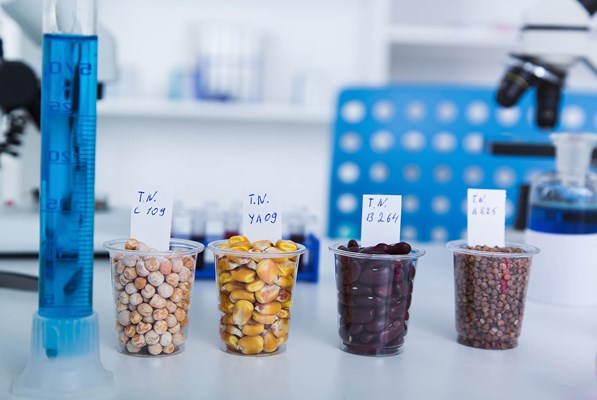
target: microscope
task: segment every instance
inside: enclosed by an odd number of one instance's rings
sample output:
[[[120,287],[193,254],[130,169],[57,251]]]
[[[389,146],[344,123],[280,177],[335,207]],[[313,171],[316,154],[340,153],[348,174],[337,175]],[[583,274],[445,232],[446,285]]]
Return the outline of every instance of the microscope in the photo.
[[[505,107],[510,107],[516,104],[523,94],[530,88],[535,87],[535,119],[537,126],[545,130],[550,130],[557,126],[561,94],[569,68],[579,61],[583,61],[597,74],[597,44],[590,40],[590,24],[591,18],[597,10],[597,0],[541,0],[525,13],[521,36],[521,45],[520,52],[511,54],[512,62],[503,77],[496,96],[497,103]]]
[[[34,127],[39,131],[40,127],[40,82],[33,69],[26,62],[5,60],[2,48],[2,38],[0,38],[0,110],[5,118],[4,125],[0,130],[0,155],[7,154],[15,157],[19,155],[17,148],[22,142],[21,138],[28,123],[32,122]],[[42,42],[42,2],[38,0],[0,0],[0,8],[21,27],[24,34],[40,47]],[[117,74],[116,66],[115,45],[113,38],[100,24],[98,31],[99,40],[98,59],[98,98],[102,97],[104,83],[116,80]]]

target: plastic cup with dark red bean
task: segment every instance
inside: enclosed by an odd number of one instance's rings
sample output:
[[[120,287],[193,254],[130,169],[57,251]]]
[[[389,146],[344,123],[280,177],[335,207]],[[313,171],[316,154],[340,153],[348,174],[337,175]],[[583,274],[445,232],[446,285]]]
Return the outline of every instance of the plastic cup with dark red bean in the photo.
[[[401,354],[408,328],[409,312],[412,296],[417,259],[426,253],[403,242],[391,245],[381,243],[370,247],[361,247],[356,240],[350,240],[347,245],[335,244],[328,247],[335,254],[335,272],[338,295],[339,333],[342,342],[341,349],[352,354],[375,356],[386,356]]]

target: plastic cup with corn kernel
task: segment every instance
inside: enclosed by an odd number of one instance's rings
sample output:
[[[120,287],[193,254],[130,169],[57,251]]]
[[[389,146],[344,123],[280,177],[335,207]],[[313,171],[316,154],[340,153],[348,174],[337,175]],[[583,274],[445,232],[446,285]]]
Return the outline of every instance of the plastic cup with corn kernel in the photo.
[[[266,355],[279,353],[285,350],[285,344],[288,338],[292,299],[299,259],[305,250],[304,246],[288,240],[280,240],[275,243],[268,240],[251,241],[243,236],[234,236],[229,239],[212,242],[207,246],[214,254],[219,301],[221,349],[230,353],[246,355]]]

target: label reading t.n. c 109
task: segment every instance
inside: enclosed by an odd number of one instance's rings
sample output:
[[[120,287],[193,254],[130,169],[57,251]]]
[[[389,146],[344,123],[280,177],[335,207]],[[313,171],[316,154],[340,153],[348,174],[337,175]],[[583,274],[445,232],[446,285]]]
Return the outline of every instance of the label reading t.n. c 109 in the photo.
[[[131,212],[131,224],[130,237],[134,238],[146,244],[151,247],[161,251],[165,251],[169,250],[172,217],[173,197],[172,190],[168,188],[160,187],[153,185],[145,185],[140,189],[134,191]]]

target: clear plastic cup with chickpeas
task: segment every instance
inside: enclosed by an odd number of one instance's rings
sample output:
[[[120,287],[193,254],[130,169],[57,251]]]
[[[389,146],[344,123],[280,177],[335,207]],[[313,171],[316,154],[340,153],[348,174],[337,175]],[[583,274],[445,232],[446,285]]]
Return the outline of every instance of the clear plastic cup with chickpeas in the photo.
[[[281,240],[274,242],[267,240],[250,241],[245,236],[234,236],[229,239],[212,242],[207,246],[214,254],[219,301],[221,349],[229,353],[247,355],[267,355],[280,353],[285,350],[285,344],[288,338],[293,296],[299,259],[305,250],[304,246],[288,240]]]
[[[118,349],[121,353],[140,356],[160,356],[176,354],[184,350],[184,346],[188,335],[189,311],[197,257],[205,248],[201,243],[179,239],[170,239],[170,251],[158,251],[151,248],[135,239],[116,239],[104,243],[104,247],[109,251],[116,320],[116,329],[118,336]]]

